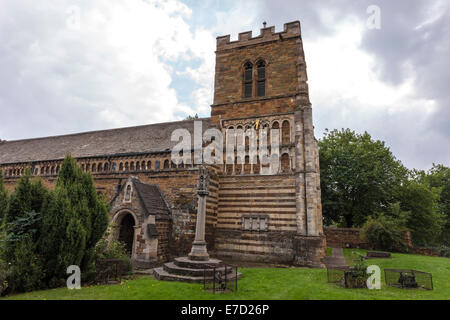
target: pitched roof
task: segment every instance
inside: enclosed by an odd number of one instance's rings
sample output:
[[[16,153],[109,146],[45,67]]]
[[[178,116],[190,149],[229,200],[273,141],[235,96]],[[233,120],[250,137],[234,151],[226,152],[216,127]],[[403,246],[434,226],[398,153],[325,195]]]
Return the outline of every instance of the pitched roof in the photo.
[[[146,216],[151,215],[156,215],[159,217],[166,216],[168,217],[170,213],[169,207],[161,191],[157,185],[148,184],[144,183],[137,179],[133,179],[134,186],[140,200],[146,212]]]
[[[194,128],[194,120],[187,120],[183,121],[163,123],[123,128],[88,132],[75,134],[11,141],[0,141],[0,164],[53,160],[63,159],[69,153],[76,158],[126,154],[152,152],[159,152],[169,150],[178,143],[176,142],[171,142],[171,135],[174,130],[179,129],[187,129],[193,136]],[[202,122],[203,132],[210,127],[210,118],[197,119]]]

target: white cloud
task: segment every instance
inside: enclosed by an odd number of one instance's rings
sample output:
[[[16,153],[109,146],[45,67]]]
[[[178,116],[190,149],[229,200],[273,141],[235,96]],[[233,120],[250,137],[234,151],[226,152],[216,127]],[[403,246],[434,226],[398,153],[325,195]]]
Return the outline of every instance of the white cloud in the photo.
[[[4,102],[0,104],[3,114],[8,114],[12,120],[20,114],[23,122],[29,124],[22,130],[15,130],[12,123],[4,122],[0,130],[2,138],[18,138],[43,135],[174,120],[176,113],[193,114],[194,108],[180,102],[172,85],[172,69],[169,63],[180,60],[205,59],[206,51],[211,49],[204,43],[212,43],[203,30],[191,31],[186,19],[193,13],[188,7],[179,1],[114,1],[99,0],[94,2],[79,1],[80,29],[67,28],[66,23],[71,16],[67,9],[73,6],[73,2],[66,1],[52,2],[9,1],[8,5],[0,5],[2,12],[8,12],[10,19],[0,20],[0,37],[3,43],[0,53],[0,68],[13,78],[14,82],[0,89]],[[29,94],[11,96],[10,90],[18,91],[26,87]],[[37,123],[43,119],[47,122],[45,126],[30,128],[30,123]],[[42,116],[24,113],[24,109],[37,110]]]
[[[335,34],[312,39],[304,39],[305,52],[308,69],[311,99],[315,116],[316,136],[321,137],[325,128],[333,129],[349,127],[359,132],[368,131],[376,138],[387,141],[394,153],[410,167],[423,167],[422,163],[414,160],[414,154],[420,153],[420,145],[424,143],[431,138],[427,131],[426,123],[436,110],[436,104],[434,100],[418,96],[416,91],[414,73],[410,70],[408,78],[397,86],[386,83],[382,81],[376,71],[376,58],[360,48],[364,25],[357,20],[348,19],[335,26]]]

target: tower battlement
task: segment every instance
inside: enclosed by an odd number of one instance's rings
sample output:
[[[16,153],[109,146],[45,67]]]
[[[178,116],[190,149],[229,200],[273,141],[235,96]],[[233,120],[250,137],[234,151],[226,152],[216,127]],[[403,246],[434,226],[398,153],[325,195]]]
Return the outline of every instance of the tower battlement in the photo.
[[[243,32],[238,34],[238,40],[234,41],[230,41],[230,35],[221,36],[217,37],[217,51],[232,49],[245,46],[261,44],[262,43],[275,41],[283,39],[299,37],[301,34],[301,30],[300,21],[292,21],[294,22],[285,23],[283,32],[275,32],[275,27],[273,26],[262,28],[259,36],[252,37],[252,31]]]

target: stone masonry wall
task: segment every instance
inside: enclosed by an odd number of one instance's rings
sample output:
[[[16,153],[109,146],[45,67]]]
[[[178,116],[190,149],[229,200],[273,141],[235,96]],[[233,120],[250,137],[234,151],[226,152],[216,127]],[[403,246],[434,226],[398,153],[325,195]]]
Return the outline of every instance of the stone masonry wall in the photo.
[[[158,231],[158,250],[157,252],[158,260],[163,261],[167,261],[171,258],[169,245],[169,241],[171,233],[171,226],[172,224],[170,220],[159,220],[157,219],[155,223]]]
[[[324,230],[328,247],[332,247],[343,248],[347,247],[347,245],[352,248],[367,248],[368,244],[361,239],[360,234],[360,228],[343,228],[325,227]]]

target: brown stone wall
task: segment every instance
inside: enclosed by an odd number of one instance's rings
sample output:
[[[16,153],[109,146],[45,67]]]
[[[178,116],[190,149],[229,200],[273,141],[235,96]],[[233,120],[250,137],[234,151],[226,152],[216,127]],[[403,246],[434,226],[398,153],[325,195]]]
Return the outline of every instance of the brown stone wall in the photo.
[[[415,254],[429,256],[439,256],[440,254],[439,250],[434,248],[429,248],[415,247],[411,247],[409,250],[410,253]]]
[[[294,243],[294,250],[295,254],[294,259],[294,264],[300,266],[315,267],[320,268],[325,267],[323,260],[326,255],[326,241],[325,236],[309,236],[295,235],[293,243]]]
[[[328,247],[340,247],[344,248],[348,246],[352,248],[375,249],[368,243],[363,240],[361,236],[361,229],[357,228],[346,228],[324,227],[324,231]],[[404,233],[404,240],[405,242],[413,253],[428,255],[434,255],[433,250],[428,250],[428,248],[423,248],[424,253],[420,253],[422,248],[413,248],[411,240],[410,231]],[[413,251],[417,249],[417,253]]]
[[[167,261],[171,258],[169,245],[169,241],[171,233],[171,224],[172,226],[171,220],[167,219],[162,220],[157,218],[155,224],[158,231],[158,247],[157,252],[158,260],[163,261]]]
[[[361,239],[360,234],[360,228],[343,228],[325,227],[324,230],[328,247],[332,247],[343,248],[347,247],[347,243],[351,248],[367,248],[368,244]]]
[[[224,259],[238,261],[263,262],[276,263],[284,263],[288,264],[292,263],[295,255],[294,242],[295,232],[279,232],[275,231],[261,232],[248,232],[237,229],[233,230],[225,229],[216,229],[216,239],[217,247],[215,255]]]
[[[273,114],[280,114],[293,113],[295,106],[295,95],[289,95],[276,98],[277,99],[258,98],[250,101],[214,106],[212,106],[211,115],[214,120],[218,122],[221,119],[230,119],[256,117]]]
[[[159,154],[153,154],[133,156],[116,156],[108,158],[77,159],[77,163],[84,171],[88,171],[92,173],[97,190],[105,194],[108,201],[111,201],[116,194],[117,183],[122,184],[131,176],[136,176],[144,183],[158,184],[163,191],[166,198],[172,204],[177,198],[179,194],[192,193],[192,187],[196,185],[196,176],[197,168],[193,168],[191,164],[181,168],[174,168],[171,163],[171,168],[164,169],[164,163],[167,159],[170,163],[170,153],[163,153]],[[30,165],[29,163],[20,165],[4,165],[0,166],[0,170],[7,171],[20,172],[18,174],[5,176],[5,186],[9,192],[12,192],[17,182],[23,174],[24,170],[28,168],[36,168],[37,174],[33,173],[32,177],[41,177],[47,187],[54,188],[57,177],[57,169],[62,165],[62,160],[54,161],[37,162]],[[108,170],[102,170],[102,172],[92,171],[92,167],[98,168],[100,164],[103,168],[107,164]],[[158,160],[160,164],[160,169],[155,169],[155,164]],[[12,170],[13,166],[21,169]],[[115,167],[115,171],[111,170],[113,164]],[[143,162],[145,163],[145,168],[141,167]],[[139,162],[139,170],[136,169]],[[149,163],[151,167],[147,167]]]
[[[5,178],[4,180],[4,184],[5,188],[8,192],[10,194],[13,192],[19,179],[20,178]],[[52,189],[55,187],[56,183],[56,176],[55,178],[43,179],[42,178],[44,186],[50,189]]]
[[[171,238],[169,246],[171,255],[174,257],[182,256],[186,256],[190,251],[192,243],[195,237],[196,211],[187,209],[172,209],[172,229]]]
[[[112,173],[93,173],[94,183],[97,190],[105,194],[108,201],[112,200],[116,194],[118,184],[123,185],[130,176],[137,176],[143,183],[155,184],[159,186],[163,192],[164,196],[171,206],[176,206],[180,198],[187,197],[194,202],[194,197],[196,190],[198,172],[196,167],[188,169],[173,169],[149,172],[144,172],[128,171]],[[43,184],[51,189],[55,187],[57,176],[42,176]],[[20,177],[14,178],[5,178],[5,186],[11,193]]]

